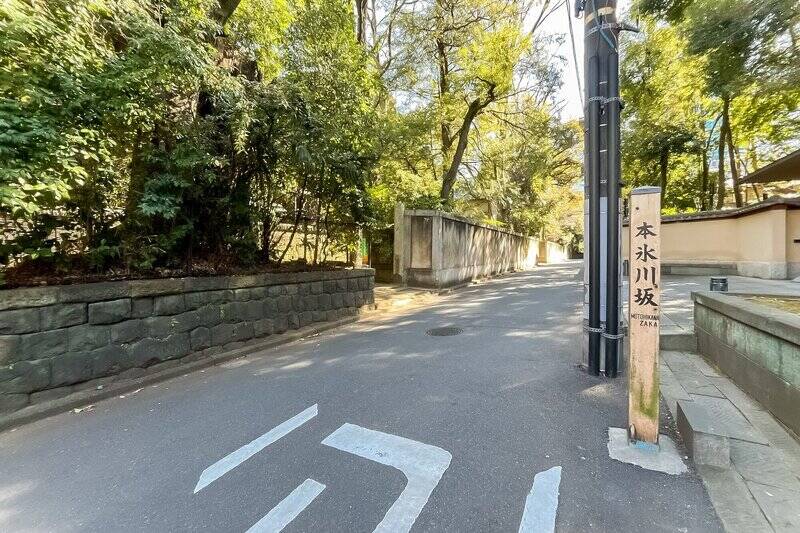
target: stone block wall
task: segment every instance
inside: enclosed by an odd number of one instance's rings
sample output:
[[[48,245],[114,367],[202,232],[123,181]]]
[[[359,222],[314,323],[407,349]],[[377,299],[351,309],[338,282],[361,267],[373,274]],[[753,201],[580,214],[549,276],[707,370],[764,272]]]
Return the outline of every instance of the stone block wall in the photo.
[[[354,269],[283,274],[144,280],[16,289],[0,291],[0,414],[14,411],[41,400],[65,395],[75,390],[99,384],[103,378],[122,374],[134,377],[149,369],[175,364],[179,359],[192,360],[241,345],[247,341],[300,328],[318,322],[332,321],[357,314],[362,306],[374,304],[374,269]]]

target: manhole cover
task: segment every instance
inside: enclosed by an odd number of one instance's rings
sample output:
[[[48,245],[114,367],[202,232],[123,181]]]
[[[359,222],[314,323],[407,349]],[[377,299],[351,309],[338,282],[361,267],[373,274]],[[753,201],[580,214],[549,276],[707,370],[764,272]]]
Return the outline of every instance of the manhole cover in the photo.
[[[452,327],[442,327],[438,328],[434,328],[426,331],[426,334],[432,336],[452,336],[457,335],[463,332],[462,328]]]

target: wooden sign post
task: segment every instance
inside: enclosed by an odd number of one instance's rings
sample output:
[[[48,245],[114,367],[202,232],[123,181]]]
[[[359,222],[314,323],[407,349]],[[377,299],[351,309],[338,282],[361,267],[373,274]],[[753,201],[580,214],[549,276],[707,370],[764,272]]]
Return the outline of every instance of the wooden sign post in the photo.
[[[661,189],[657,187],[641,187],[633,190],[630,198],[629,321],[630,355],[629,370],[629,437],[634,440],[654,444],[658,444],[659,426],[659,346],[660,324],[660,223]]]

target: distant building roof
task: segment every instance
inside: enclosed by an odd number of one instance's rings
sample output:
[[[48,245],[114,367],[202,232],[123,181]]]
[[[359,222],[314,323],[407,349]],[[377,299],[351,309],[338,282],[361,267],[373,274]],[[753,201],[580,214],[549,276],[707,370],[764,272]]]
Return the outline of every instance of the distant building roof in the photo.
[[[770,164],[758,169],[743,177],[739,183],[766,183],[782,181],[800,180],[800,150],[797,150]]]

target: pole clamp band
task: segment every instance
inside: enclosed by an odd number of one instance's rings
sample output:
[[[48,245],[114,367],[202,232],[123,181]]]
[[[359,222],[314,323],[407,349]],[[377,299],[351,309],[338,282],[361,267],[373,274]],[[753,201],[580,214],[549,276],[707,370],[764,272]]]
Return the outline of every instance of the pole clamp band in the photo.
[[[624,338],[625,334],[609,334],[604,332],[600,334],[602,335],[601,336],[608,339],[618,340]]]
[[[604,23],[602,24],[593,26],[585,32],[586,36],[590,35],[598,31],[610,29],[625,29],[625,26],[623,24],[615,23]]]
[[[603,333],[604,331],[604,327],[594,328],[584,324],[583,329],[588,332],[593,333]]]
[[[602,103],[606,100],[604,97],[600,96],[592,96],[587,99],[587,102],[591,102],[596,101]]]

